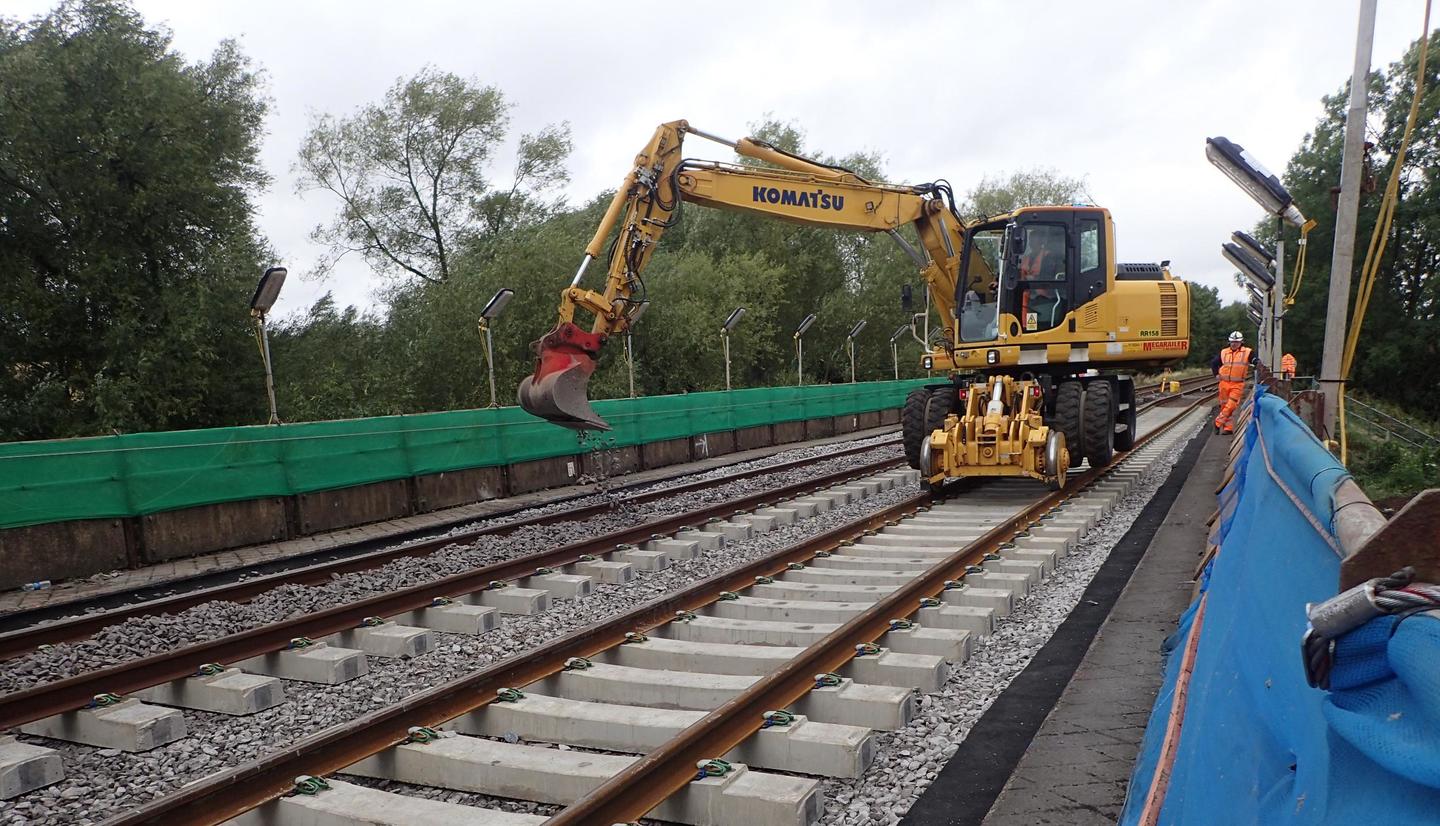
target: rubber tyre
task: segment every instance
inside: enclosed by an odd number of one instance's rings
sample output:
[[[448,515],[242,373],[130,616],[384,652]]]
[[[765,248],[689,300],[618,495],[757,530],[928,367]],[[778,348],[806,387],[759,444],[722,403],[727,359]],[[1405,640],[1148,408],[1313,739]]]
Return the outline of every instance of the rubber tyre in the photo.
[[[955,405],[955,389],[951,387],[921,388],[908,393],[902,412],[902,443],[909,467],[919,469],[920,448],[923,440],[940,427]]]
[[[1082,431],[1084,389],[1080,381],[1063,381],[1057,386],[1055,394],[1055,408],[1052,414],[1050,424],[1064,434],[1070,458],[1069,465],[1072,469],[1079,465],[1083,458],[1085,447]]]
[[[919,469],[919,451],[924,435],[925,410],[929,402],[931,392],[931,388],[917,388],[908,394],[903,405],[901,418],[903,450],[909,466],[914,469]]]
[[[1115,445],[1116,404],[1112,385],[1106,381],[1093,381],[1085,388],[1083,418],[1084,453],[1092,468],[1099,468],[1109,463],[1114,455]]]

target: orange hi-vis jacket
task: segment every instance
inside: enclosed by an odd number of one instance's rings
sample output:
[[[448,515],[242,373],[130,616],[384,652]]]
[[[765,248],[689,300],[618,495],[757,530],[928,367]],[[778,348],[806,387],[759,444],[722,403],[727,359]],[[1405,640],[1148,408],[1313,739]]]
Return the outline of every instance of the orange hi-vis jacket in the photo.
[[[1281,371],[1284,373],[1295,374],[1297,367],[1297,363],[1295,358],[1292,354],[1286,353],[1281,357]]]
[[[1221,364],[1217,377],[1223,382],[1244,382],[1248,375],[1249,363],[1252,356],[1252,348],[1244,346],[1233,350],[1228,346],[1221,350],[1219,357]]]

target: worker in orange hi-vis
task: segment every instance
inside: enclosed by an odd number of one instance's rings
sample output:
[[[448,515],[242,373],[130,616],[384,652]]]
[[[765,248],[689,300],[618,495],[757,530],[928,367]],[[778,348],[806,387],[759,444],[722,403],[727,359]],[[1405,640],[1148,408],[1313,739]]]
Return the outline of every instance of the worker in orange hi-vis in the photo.
[[[1219,397],[1220,409],[1214,421],[1215,433],[1233,434],[1233,416],[1240,403],[1245,382],[1248,376],[1250,365],[1258,360],[1251,348],[1244,346],[1243,335],[1238,331],[1232,331],[1228,338],[1228,346],[1212,359],[1212,371],[1219,379]]]
[[[1297,368],[1297,363],[1295,358],[1291,353],[1286,353],[1282,356],[1280,364],[1282,377],[1283,381],[1290,381],[1294,379]]]

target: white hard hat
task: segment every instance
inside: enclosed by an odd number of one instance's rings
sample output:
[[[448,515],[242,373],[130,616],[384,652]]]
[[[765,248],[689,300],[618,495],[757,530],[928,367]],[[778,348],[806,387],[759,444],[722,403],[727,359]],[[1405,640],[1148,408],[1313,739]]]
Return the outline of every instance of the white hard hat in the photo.
[[[1241,332],[1237,331],[1232,331],[1229,335],[1228,340],[1231,342],[1243,342],[1243,336]]]

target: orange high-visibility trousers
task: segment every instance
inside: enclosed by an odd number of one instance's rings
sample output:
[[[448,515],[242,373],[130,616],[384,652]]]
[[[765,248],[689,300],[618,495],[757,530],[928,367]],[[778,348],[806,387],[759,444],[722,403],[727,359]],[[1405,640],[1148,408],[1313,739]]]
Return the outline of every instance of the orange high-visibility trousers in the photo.
[[[1233,433],[1233,416],[1240,403],[1245,382],[1220,381],[1218,396],[1220,408],[1214,422],[1216,428],[1225,433]]]

